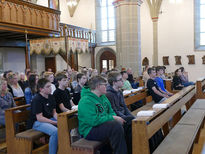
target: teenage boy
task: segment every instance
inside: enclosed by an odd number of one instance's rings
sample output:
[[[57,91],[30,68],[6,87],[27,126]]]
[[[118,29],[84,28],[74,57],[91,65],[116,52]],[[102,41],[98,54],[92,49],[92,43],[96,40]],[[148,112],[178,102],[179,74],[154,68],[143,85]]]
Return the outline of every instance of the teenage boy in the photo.
[[[150,77],[150,79],[148,79],[147,84],[148,91],[149,93],[152,97],[155,103],[160,103],[167,99],[166,98],[170,97],[166,94],[165,94],[160,91],[156,81],[155,80],[156,76],[156,72],[154,68],[149,68],[148,71],[148,73]]]
[[[32,127],[33,129],[44,133],[49,135],[50,136],[49,141],[49,154],[56,154],[57,152],[58,143],[57,126],[57,117],[56,108],[55,110],[56,105],[55,100],[51,94],[51,82],[48,80],[44,78],[43,78],[39,80],[37,84],[37,88],[39,92],[33,99],[31,103],[31,121],[33,125]]]
[[[125,122],[121,117],[117,116],[116,115],[112,109],[112,108],[109,101],[105,95],[106,93],[107,80],[100,76],[96,76],[92,78],[91,78],[89,82],[89,87],[84,87],[81,92],[81,99],[78,106],[79,131],[82,136],[86,139],[88,140],[103,141],[107,140],[109,141],[111,146],[114,151],[114,154],[127,154],[127,150],[124,136],[123,123]]]
[[[156,76],[155,81],[156,81],[160,91],[162,93],[169,96],[172,96],[173,94],[169,92],[165,89],[163,80],[162,76],[164,75],[164,68],[161,66],[157,66],[159,67],[156,67],[157,78]]]
[[[128,79],[128,75],[126,71],[122,71],[121,73],[123,81],[122,91],[123,90],[129,90],[133,89],[130,83],[127,79]]]
[[[53,96],[55,97],[56,105],[56,109],[57,113],[65,112],[71,110],[74,105],[73,101],[72,100],[69,92],[67,88],[68,87],[68,83],[69,81],[66,75],[64,74],[66,73],[61,72],[56,75],[56,79],[58,83],[58,87],[54,92]]]
[[[122,75],[118,72],[112,72],[108,74],[108,79],[109,85],[107,88],[107,93],[106,95],[110,102],[113,110],[114,110],[115,113],[126,121],[123,126],[124,128],[127,145],[128,149],[128,153],[131,154],[132,152],[132,131],[131,127],[132,121],[135,117],[133,116],[127,107],[125,103],[123,95],[120,89],[124,86]]]

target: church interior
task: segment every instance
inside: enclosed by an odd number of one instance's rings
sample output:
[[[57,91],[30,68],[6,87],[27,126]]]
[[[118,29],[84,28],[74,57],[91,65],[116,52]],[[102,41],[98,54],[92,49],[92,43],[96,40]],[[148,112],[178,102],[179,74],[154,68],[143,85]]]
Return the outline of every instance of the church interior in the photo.
[[[15,153],[24,154],[34,153],[38,154],[51,153],[50,149],[49,136],[39,131],[34,131],[25,129],[31,106],[27,101],[25,92],[26,86],[22,89],[22,95],[15,96],[14,89],[12,94],[16,105],[11,108],[1,105],[5,95],[2,91],[4,79],[9,86],[10,79],[14,84],[16,75],[23,83],[29,80],[29,73],[35,74],[35,78],[54,76],[52,83],[58,83],[58,74],[63,71],[68,74],[70,82],[76,81],[69,90],[74,104],[71,109],[58,115],[58,154],[100,154],[100,149],[104,143],[95,141],[91,142],[80,139],[75,142],[76,136],[72,134],[76,127],[80,127],[77,116],[78,112],[75,102],[76,98],[79,102],[82,93],[76,94],[74,87],[78,80],[78,74],[86,74],[87,81],[98,74],[109,79],[109,72],[116,71],[121,72],[122,80],[124,72],[127,74],[131,89],[121,88],[125,105],[135,117],[131,122],[132,145],[130,154],[148,154],[152,153],[159,154],[170,153],[183,154],[187,153],[200,154],[205,154],[205,99],[205,53],[205,0],[0,0],[0,81],[0,118],[0,154],[11,154]],[[149,81],[152,70],[156,73],[161,70],[164,74],[163,83],[167,93],[164,102],[157,104],[149,89]],[[188,85],[183,85],[181,89],[173,83],[178,71],[185,74]],[[164,138],[158,143],[161,131]],[[5,117],[3,126],[1,122],[1,116]],[[129,80],[131,75],[133,82]],[[114,149],[112,153],[117,154]],[[9,77],[10,72],[14,73]]]

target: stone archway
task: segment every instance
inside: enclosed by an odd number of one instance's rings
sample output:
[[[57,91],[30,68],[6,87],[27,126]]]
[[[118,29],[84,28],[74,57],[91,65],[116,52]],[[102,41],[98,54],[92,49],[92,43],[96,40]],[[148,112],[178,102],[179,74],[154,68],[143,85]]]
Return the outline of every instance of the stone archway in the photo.
[[[103,47],[105,48],[102,48],[97,52],[96,57],[96,68],[100,73],[100,61],[101,63],[100,59],[101,55],[106,51],[110,52],[116,56],[116,52],[111,48],[107,47]],[[116,63],[116,65],[117,65],[117,64]]]

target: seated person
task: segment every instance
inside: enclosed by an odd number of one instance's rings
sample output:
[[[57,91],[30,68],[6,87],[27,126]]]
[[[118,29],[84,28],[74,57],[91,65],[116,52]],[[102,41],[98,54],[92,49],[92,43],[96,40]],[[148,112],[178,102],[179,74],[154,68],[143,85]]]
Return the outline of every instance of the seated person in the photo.
[[[108,74],[108,78],[109,86],[107,87],[107,91],[106,95],[111,104],[112,108],[116,114],[122,118],[126,121],[123,126],[124,128],[125,135],[127,144],[128,152],[130,154],[132,154],[132,124],[132,120],[135,118],[131,113],[127,107],[125,103],[123,95],[120,89],[122,88],[123,84],[123,79],[121,74],[117,72],[112,72]],[[127,74],[126,71],[125,74]]]
[[[127,69],[128,78],[127,79],[130,83],[132,87],[132,88],[137,89],[139,87],[139,83],[137,82],[135,82],[133,75],[132,69],[130,68]]]
[[[54,73],[52,72],[44,72],[43,77],[50,81],[51,83],[51,90],[52,88],[51,94],[53,94],[56,89],[55,85],[53,84],[54,80]]]
[[[152,97],[155,103],[160,103],[164,101],[165,100],[167,100],[165,99],[170,97],[168,95],[161,92],[158,86],[156,80],[155,82],[156,72],[154,68],[149,68],[148,71],[148,73],[150,77],[147,82],[147,88],[149,93]]]
[[[25,96],[26,104],[31,104],[31,101],[33,97],[37,94],[37,89],[38,75],[34,74],[31,74],[29,77],[28,81],[29,85],[28,83],[29,86],[25,89]]]
[[[164,74],[164,68],[162,66],[158,66],[156,69],[157,77],[155,78],[155,82],[156,81],[160,91],[161,92],[169,96],[172,96],[173,94],[169,92],[165,89],[163,80],[161,76],[165,75]]]
[[[80,96],[82,88],[83,88],[87,81],[87,79],[86,75],[82,73],[78,73],[77,76],[77,82],[78,84],[77,85],[74,89],[73,97],[73,101],[75,105],[78,105],[79,99],[80,101],[81,96]]]
[[[144,82],[145,88],[147,88],[147,82],[150,77],[148,74],[147,69],[148,71],[149,67],[150,66],[146,65],[144,70],[143,73],[143,77],[142,78]]]
[[[121,87],[123,91],[124,90],[129,90],[133,89],[129,81],[127,80],[128,76],[127,72],[126,71],[122,71],[121,73],[123,82],[123,86]]]
[[[12,94],[9,91],[8,93],[7,82],[5,79],[1,78],[0,79],[0,123],[1,125],[5,125],[5,110],[16,106],[16,105],[13,98]]]
[[[58,88],[55,90],[53,95],[55,99],[56,103],[56,109],[57,113],[65,112],[71,110],[72,106],[74,106],[74,103],[73,103],[69,92],[67,88],[68,86],[68,81],[69,83],[67,76],[66,77],[65,73],[61,72],[56,75],[56,79],[58,83]]]
[[[182,80],[182,84],[185,88],[186,87],[190,85],[194,85],[194,82],[189,82],[188,77],[188,73],[186,72],[185,71],[184,67],[180,67],[179,69],[181,69],[181,73],[182,73],[180,76],[181,82]]]
[[[184,85],[182,85],[182,81],[180,77],[182,75],[181,70],[182,69],[177,69],[176,71],[175,69],[175,74],[173,78],[173,89],[175,90],[179,90],[183,89]]]
[[[18,83],[22,89],[24,92],[25,90],[25,89],[27,86],[27,84],[25,80],[25,74],[24,73],[20,73],[20,78],[18,82]]]
[[[24,93],[22,89],[18,83],[18,77],[16,73],[9,73],[8,78],[11,89],[10,90],[12,91],[13,95],[13,97],[24,97]]]
[[[31,103],[31,119],[32,129],[42,132],[50,136],[49,141],[49,154],[55,154],[57,153],[58,143],[58,137],[57,120],[56,105],[54,97],[51,94],[51,82],[48,80],[44,78],[43,78],[38,81],[37,85],[39,93],[34,97]]]
[[[117,116],[116,115],[112,109],[111,105],[109,101],[105,95],[106,94],[106,90],[107,80],[100,76],[96,76],[92,78],[91,78],[89,82],[89,87],[86,87],[82,89],[80,102],[79,101],[78,109],[79,131],[82,136],[87,140],[102,141],[108,140],[114,152],[114,154],[127,154],[126,142],[125,141],[124,135],[123,124],[125,121],[121,117]]]

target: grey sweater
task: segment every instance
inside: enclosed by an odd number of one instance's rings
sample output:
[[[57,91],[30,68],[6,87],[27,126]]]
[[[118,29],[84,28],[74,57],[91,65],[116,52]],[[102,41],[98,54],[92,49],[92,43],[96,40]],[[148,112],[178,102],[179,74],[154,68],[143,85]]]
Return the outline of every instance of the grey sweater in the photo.
[[[13,98],[12,94],[8,92],[5,96],[1,97],[3,96],[0,96],[0,116],[5,116],[5,110],[16,106],[16,105]]]

